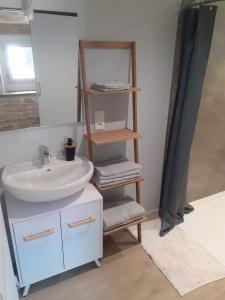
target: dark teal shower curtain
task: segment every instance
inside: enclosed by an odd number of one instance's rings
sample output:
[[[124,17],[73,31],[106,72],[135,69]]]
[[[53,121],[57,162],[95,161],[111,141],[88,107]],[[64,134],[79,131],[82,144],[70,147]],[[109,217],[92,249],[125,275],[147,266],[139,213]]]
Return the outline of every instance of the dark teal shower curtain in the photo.
[[[199,8],[191,8],[185,9],[182,13],[183,21],[180,62],[179,78],[177,91],[174,106],[173,115],[164,167],[162,183],[162,189],[160,205],[160,216],[162,221],[160,235],[162,236],[166,234],[178,224],[183,222],[184,214],[190,212],[194,209],[187,203],[186,194],[189,158],[197,119],[203,85],[211,44],[217,8],[216,6],[202,6]]]

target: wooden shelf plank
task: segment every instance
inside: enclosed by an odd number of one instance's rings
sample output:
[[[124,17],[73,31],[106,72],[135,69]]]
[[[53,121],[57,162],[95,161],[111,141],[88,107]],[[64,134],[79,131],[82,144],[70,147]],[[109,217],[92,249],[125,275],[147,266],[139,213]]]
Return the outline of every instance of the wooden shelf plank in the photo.
[[[97,186],[96,187],[99,191],[100,192],[108,191],[109,190],[120,187],[132,184],[139,182],[145,181],[144,180],[144,178],[142,177],[138,177],[138,178],[126,181],[126,182],[121,183],[113,185],[108,187],[100,188]]]
[[[101,91],[93,89],[94,88],[88,89],[88,94],[93,96],[106,95],[120,94],[129,93],[133,93],[141,91],[141,89],[133,87],[130,88],[125,90],[106,91]]]
[[[143,223],[144,222],[148,220],[146,219],[148,218],[144,217],[139,219],[138,220],[132,221],[129,223],[124,224],[114,228],[110,230],[104,231],[104,236],[111,235],[111,234],[122,230],[123,229],[125,229],[131,226]]]
[[[139,133],[133,131],[127,128],[123,128],[125,129],[120,129],[111,131],[107,131],[91,133],[90,139],[86,133],[85,137],[92,142],[97,145],[112,143],[129,140],[134,140],[139,138],[140,137]]]
[[[92,48],[92,49],[96,48],[103,49],[131,49],[134,43],[135,42],[130,42],[112,41],[94,41],[80,40],[80,47],[84,48],[84,49],[88,48]]]

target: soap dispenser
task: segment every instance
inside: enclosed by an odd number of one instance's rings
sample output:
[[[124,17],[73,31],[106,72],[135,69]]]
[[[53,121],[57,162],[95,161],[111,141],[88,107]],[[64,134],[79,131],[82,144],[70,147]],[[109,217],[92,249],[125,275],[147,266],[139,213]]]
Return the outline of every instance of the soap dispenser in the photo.
[[[66,144],[65,144],[66,160],[69,161],[73,161],[75,157],[75,146],[74,142],[72,138],[68,138],[68,140]]]

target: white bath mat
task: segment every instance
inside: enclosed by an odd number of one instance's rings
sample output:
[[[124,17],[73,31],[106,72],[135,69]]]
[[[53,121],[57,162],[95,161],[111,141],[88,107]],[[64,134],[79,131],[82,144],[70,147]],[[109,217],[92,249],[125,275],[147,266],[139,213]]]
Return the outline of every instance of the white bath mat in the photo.
[[[172,231],[162,238],[159,236],[160,226],[160,220],[156,219],[142,224],[142,245],[145,250],[151,257],[155,263],[177,290],[181,296],[185,295],[193,290],[206,284],[223,278],[225,277],[225,266],[223,265],[206,250],[202,245],[189,235],[186,231],[179,227],[177,227]],[[136,236],[136,226],[130,228],[132,235]]]

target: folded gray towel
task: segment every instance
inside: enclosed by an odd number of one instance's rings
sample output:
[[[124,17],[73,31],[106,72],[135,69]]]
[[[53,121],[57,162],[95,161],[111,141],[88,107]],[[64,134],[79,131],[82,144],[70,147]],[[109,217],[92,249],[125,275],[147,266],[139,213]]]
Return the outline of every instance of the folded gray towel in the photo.
[[[120,82],[108,81],[110,82],[97,82],[93,83],[92,88],[100,90],[106,91],[121,90],[128,89],[132,86],[131,85],[130,83],[126,83]]]
[[[139,219],[143,217],[145,213],[145,209],[133,199],[129,196],[122,196],[114,200],[113,199],[106,201],[104,200],[103,206],[104,210],[103,217],[103,224],[104,230],[109,230],[121,225],[121,226],[135,220]]]
[[[141,171],[139,170],[134,170],[134,171],[122,173],[122,174],[110,176],[99,176],[97,173],[95,177],[97,181],[101,183],[106,183],[121,180],[125,179],[129,180],[128,179],[136,177],[141,176]]]
[[[126,160],[123,159],[121,162],[121,160],[109,162],[105,162],[98,164],[95,166],[96,174],[99,176],[103,177],[107,177],[111,178],[113,176],[121,176],[125,173],[135,171],[140,172],[142,167],[141,165],[136,163],[132,161]]]
[[[94,85],[93,84],[92,89],[99,91],[107,92],[118,91],[122,91],[130,89],[128,88],[107,88],[99,87]]]

